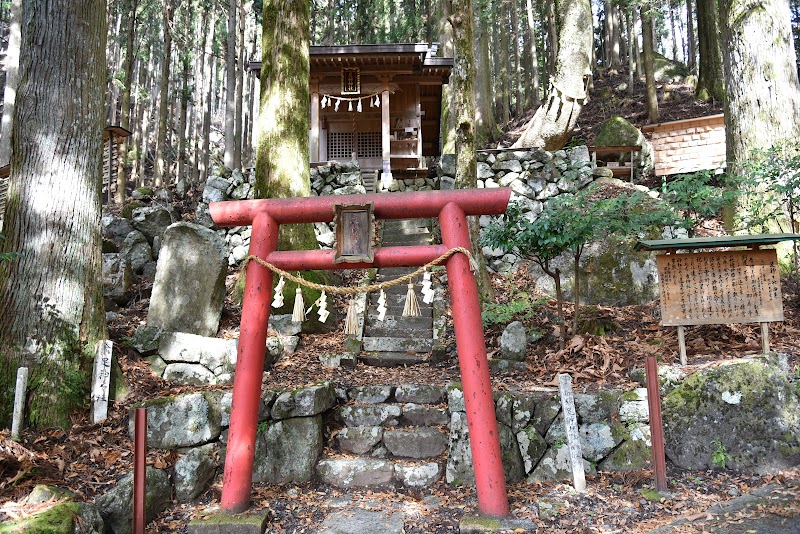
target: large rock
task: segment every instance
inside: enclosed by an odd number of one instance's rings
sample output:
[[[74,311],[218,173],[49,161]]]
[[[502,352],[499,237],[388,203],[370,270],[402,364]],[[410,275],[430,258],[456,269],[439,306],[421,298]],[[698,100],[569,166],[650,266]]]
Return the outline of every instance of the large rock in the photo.
[[[313,417],[298,417],[275,422],[267,423],[266,428],[257,435],[255,458],[253,469],[253,481],[280,484],[295,482],[305,482],[311,479],[316,461],[321,453],[323,444],[322,431],[322,417],[318,415]]]
[[[147,240],[146,236],[141,232],[134,230],[125,237],[119,250],[121,255],[135,273],[141,274],[146,264],[153,260],[151,247]]]
[[[785,372],[778,367],[756,361],[739,362],[697,371],[663,399],[663,416],[666,454],[677,466],[687,469],[703,469],[720,467],[720,456],[725,457],[725,467],[762,473],[791,467],[800,463],[800,389],[789,381]]]
[[[530,482],[555,481],[565,481],[572,480],[572,473],[568,446],[564,444],[559,447],[552,447],[548,449],[540,461],[526,481]],[[585,460],[583,460],[584,468],[584,472],[592,474],[595,472],[594,468]]]
[[[421,459],[438,457],[446,450],[448,442],[448,436],[437,429],[428,427],[417,427],[404,429],[388,430],[384,431],[383,441],[385,446],[393,456],[417,459]]]
[[[104,239],[111,241],[119,248],[127,235],[134,231],[134,228],[129,220],[118,215],[112,214],[104,214],[101,219],[101,232]]]
[[[506,326],[501,336],[501,354],[503,358],[516,361],[524,361],[525,359],[527,344],[527,334],[524,325],[519,321],[514,321]]]
[[[634,153],[634,160],[636,176],[642,177],[651,173],[654,163],[652,145],[638,128],[622,117],[614,116],[602,123],[595,139],[595,146],[640,146],[642,150],[638,154]],[[630,161],[630,155],[624,155],[621,160]]]
[[[215,376],[234,372],[237,359],[238,340],[233,339],[229,340],[225,339],[201,336],[179,332],[168,332],[161,336],[159,346],[159,354],[166,363],[191,363],[200,364]]]
[[[132,225],[146,236],[152,246],[155,237],[161,238],[166,230],[170,225],[178,220],[173,208],[155,205],[138,208],[133,210]]]
[[[438,462],[429,462],[420,464],[404,463],[399,462],[395,464],[395,476],[399,483],[407,487],[426,487],[430,486],[440,479],[442,471],[441,466]]]
[[[388,485],[392,482],[394,475],[394,468],[393,464],[385,460],[366,458],[343,458],[339,459],[326,459],[319,462],[317,466],[317,473],[323,482],[340,488],[363,487],[379,487]]]
[[[211,442],[219,437],[221,430],[221,416],[220,403],[223,392],[197,392],[176,397],[159,398],[144,402],[141,406],[147,409],[147,439],[149,447],[164,449],[191,447]],[[134,424],[133,409],[129,422],[129,435],[133,437]]]
[[[133,272],[129,264],[123,255],[116,253],[102,254],[102,271],[103,291],[104,297],[111,300],[117,304],[122,305],[127,302],[130,288],[133,282]]]
[[[451,414],[448,457],[445,473],[447,482],[456,485],[474,485],[474,472],[472,456],[469,441],[469,435],[465,412],[455,412]],[[524,463],[516,439],[510,428],[502,424],[498,424],[500,439],[501,453],[506,481],[512,483],[521,480],[524,476]]]
[[[363,427],[345,427],[336,435],[336,441],[341,449],[354,454],[363,455],[367,453],[383,439],[383,428],[374,426],[365,426]]]
[[[67,490],[45,485],[37,485],[25,499],[22,503],[32,506],[35,511],[37,506],[47,502],[60,501],[50,506],[40,507],[40,511],[36,512],[29,516],[14,520],[8,519],[0,524],[0,534],[18,533],[77,534],[103,534],[105,530],[103,520],[95,504],[75,501],[76,496]]]
[[[96,504],[105,523],[106,531],[115,534],[130,534],[132,530],[133,511],[131,506],[133,495],[133,473],[128,473],[108,492],[96,498]],[[146,473],[146,493],[145,522],[148,523],[169,505],[171,494],[171,487],[168,474],[164,471],[153,468],[147,466]]]
[[[174,468],[174,477],[176,497],[179,502],[188,502],[194,499],[204,492],[209,482],[214,476],[217,466],[217,462],[213,457],[218,446],[212,443],[192,449],[176,462]]]
[[[314,416],[323,413],[335,405],[336,397],[333,386],[329,381],[307,387],[300,388],[290,392],[285,392],[279,395],[272,408],[272,418],[277,419],[285,419],[289,418]]]
[[[181,222],[172,225],[165,231],[158,262],[158,266],[148,314],[148,325],[168,331],[183,332],[212,337],[217,331],[225,294],[225,277],[227,273],[227,252],[224,241],[214,232],[196,224]]]

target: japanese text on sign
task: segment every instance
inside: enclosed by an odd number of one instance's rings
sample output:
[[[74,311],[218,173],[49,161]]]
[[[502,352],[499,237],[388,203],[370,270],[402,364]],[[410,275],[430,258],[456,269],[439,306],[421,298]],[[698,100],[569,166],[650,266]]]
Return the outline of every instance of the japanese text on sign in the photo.
[[[732,323],[771,322],[783,320],[782,298],[776,250],[749,250],[684,254],[658,255],[657,259],[661,288],[661,302],[662,324],[668,326]]]

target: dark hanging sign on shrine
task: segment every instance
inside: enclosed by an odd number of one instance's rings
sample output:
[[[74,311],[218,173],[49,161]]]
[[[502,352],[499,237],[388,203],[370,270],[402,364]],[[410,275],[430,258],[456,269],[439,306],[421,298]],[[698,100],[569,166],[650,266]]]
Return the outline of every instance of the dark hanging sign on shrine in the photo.
[[[357,95],[361,93],[360,84],[360,68],[343,68],[341,72],[341,95]]]
[[[371,263],[374,258],[374,222],[373,203],[366,204],[338,204],[334,205],[335,214],[334,218],[336,243],[333,263],[358,263],[362,262]]]

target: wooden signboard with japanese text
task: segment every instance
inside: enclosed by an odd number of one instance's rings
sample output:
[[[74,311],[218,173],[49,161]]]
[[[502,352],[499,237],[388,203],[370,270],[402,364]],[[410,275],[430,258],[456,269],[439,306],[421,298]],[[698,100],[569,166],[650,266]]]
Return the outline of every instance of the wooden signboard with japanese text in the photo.
[[[783,320],[782,298],[777,254],[774,249],[751,250],[658,255],[657,260],[661,291],[661,313],[663,326],[676,326],[733,323],[763,323]]]

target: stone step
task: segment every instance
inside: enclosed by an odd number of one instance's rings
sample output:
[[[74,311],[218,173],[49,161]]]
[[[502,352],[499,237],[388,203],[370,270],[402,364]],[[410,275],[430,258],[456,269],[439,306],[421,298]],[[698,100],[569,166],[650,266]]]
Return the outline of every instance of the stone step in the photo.
[[[358,358],[363,364],[378,367],[398,367],[422,364],[427,361],[428,354],[417,354],[401,352],[362,352]]]
[[[414,328],[407,328],[403,329],[397,328],[393,328],[381,325],[381,321],[378,321],[373,324],[368,324],[365,328],[364,337],[384,337],[407,338],[421,338],[432,337],[431,329],[426,327]]]
[[[438,462],[418,462],[369,458],[357,458],[329,456],[324,458],[317,463],[317,474],[322,482],[344,489],[353,488],[385,488],[398,484],[408,487],[427,487],[432,485],[440,479],[443,473],[442,465]]]
[[[367,325],[373,325],[391,329],[393,328],[400,329],[411,328],[428,329],[432,331],[433,323],[432,316],[408,317],[403,317],[399,311],[396,315],[387,313],[383,321],[377,321],[377,312],[370,314],[367,319]]]
[[[381,268],[378,272],[377,277],[379,280],[383,277],[383,280],[394,279],[401,276],[409,273],[417,269],[416,268],[410,267],[388,267],[386,268]]]
[[[432,335],[429,339],[413,339],[390,337],[364,337],[362,341],[362,350],[366,352],[412,352],[421,353],[430,352],[433,347]]]

